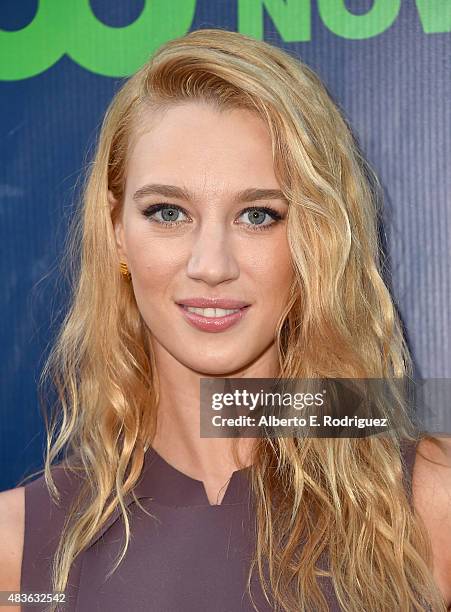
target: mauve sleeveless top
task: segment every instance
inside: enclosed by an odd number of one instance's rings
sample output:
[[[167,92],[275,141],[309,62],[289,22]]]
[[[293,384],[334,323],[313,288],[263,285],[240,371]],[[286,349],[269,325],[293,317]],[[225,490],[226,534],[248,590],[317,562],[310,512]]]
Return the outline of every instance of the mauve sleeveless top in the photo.
[[[130,511],[131,539],[126,555],[111,578],[105,578],[122,548],[125,535],[120,511],[116,510],[90,544],[75,561],[70,571],[65,604],[61,609],[70,612],[118,611],[175,612],[250,612],[254,610],[246,589],[246,582],[255,543],[253,526],[255,522],[248,479],[249,467],[233,472],[221,505],[210,505],[203,483],[188,476],[166,462],[153,448],[146,452],[144,466],[134,492],[144,508],[157,517],[156,521],[143,512],[128,495],[125,501]],[[53,468],[55,481],[62,495],[61,507],[56,506],[50,498],[43,475],[25,486],[25,530],[21,577],[21,592],[51,593],[51,562],[65,518],[65,513],[77,487],[74,476],[62,469]],[[405,487],[411,504],[411,480],[415,455],[415,444],[402,442],[402,455]],[[253,598],[259,612],[269,612],[275,609],[266,601],[258,579],[258,570],[254,569],[251,582]],[[320,585],[332,612],[341,611],[330,578],[320,578]],[[47,604],[35,605],[33,610],[45,610]]]

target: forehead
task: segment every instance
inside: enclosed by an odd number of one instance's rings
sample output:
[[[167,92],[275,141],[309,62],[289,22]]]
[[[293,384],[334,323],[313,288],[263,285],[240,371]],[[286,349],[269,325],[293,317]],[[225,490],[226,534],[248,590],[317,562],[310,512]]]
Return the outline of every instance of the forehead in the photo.
[[[246,109],[234,109],[220,110],[209,104],[201,102],[188,102],[157,111],[144,111],[130,152],[127,170],[127,192],[150,180],[187,185],[196,192],[248,188],[246,187],[277,188],[278,184],[274,174],[271,139],[268,129],[262,119],[255,113]]]

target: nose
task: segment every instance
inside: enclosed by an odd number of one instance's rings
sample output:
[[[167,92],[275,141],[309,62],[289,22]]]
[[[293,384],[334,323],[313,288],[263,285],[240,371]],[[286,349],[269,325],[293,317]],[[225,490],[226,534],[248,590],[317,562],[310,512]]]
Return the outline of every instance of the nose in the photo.
[[[232,242],[232,236],[228,235],[226,228],[218,222],[213,223],[207,223],[200,228],[193,239],[193,243],[187,266],[187,275],[192,279],[202,281],[209,285],[213,286],[223,282],[239,278],[239,267],[233,247]]]

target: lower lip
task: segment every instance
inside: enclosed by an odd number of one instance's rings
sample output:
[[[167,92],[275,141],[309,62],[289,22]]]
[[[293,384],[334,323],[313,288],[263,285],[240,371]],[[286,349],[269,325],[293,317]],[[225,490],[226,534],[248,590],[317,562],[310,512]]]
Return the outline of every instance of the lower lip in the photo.
[[[221,332],[231,327],[240,321],[244,317],[250,306],[247,306],[234,313],[219,317],[207,317],[188,311],[183,305],[177,304],[178,307],[181,311],[187,321],[196,328],[204,331],[213,332]]]

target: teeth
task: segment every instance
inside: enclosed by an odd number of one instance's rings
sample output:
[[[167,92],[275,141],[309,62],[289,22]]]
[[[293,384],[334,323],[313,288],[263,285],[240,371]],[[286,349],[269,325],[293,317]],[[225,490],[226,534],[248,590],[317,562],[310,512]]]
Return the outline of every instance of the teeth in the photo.
[[[209,318],[220,317],[228,315],[232,313],[239,312],[240,309],[232,309],[210,308],[202,308],[186,306],[185,308],[189,311],[203,316]]]

